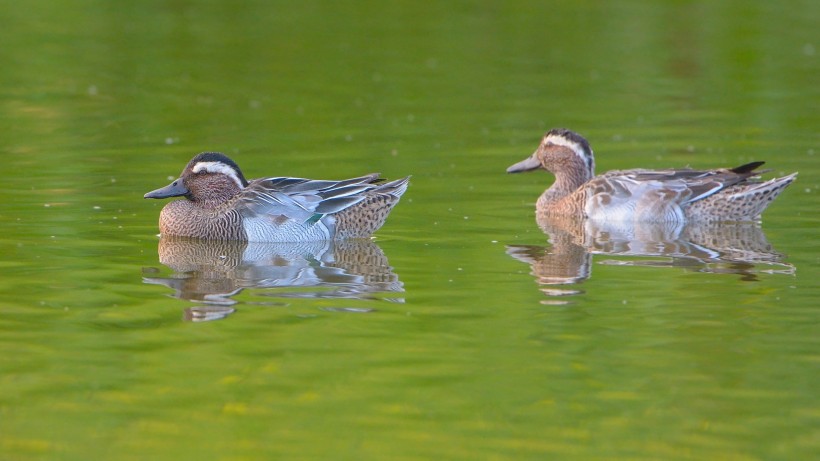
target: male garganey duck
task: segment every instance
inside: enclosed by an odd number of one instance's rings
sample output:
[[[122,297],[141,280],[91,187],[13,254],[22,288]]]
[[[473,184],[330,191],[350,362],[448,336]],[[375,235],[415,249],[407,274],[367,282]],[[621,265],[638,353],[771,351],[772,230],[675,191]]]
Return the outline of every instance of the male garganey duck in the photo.
[[[346,180],[317,180],[281,177],[246,180],[236,163],[221,153],[207,152],[195,156],[187,165],[178,179],[167,186],[145,194],[145,198],[185,197],[167,204],[161,211],[159,225],[161,234],[218,240],[233,240],[257,242],[298,242],[368,237],[383,225],[388,215],[408,186],[409,177],[385,183],[377,173]]]

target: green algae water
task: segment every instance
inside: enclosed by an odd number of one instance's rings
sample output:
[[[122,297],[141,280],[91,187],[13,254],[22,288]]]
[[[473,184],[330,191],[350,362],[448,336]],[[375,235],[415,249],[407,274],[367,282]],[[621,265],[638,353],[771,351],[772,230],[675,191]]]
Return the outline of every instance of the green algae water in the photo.
[[[2,154],[0,304],[0,460],[348,459],[352,460],[601,459],[812,459],[820,452],[818,313],[820,268],[818,176],[820,5],[798,1],[788,7],[760,1],[646,3],[532,2],[415,3],[142,2],[130,4],[85,0],[1,5],[0,150]],[[599,169],[733,166],[765,159],[769,177],[799,171],[798,178],[765,213],[762,225],[669,235],[653,240],[609,236],[588,245],[579,244],[580,231],[535,222],[534,201],[552,179],[549,174],[506,175],[506,167],[533,152],[545,130],[563,125],[588,138]],[[283,176],[338,179],[377,171],[389,179],[412,175],[410,188],[373,241],[301,249],[163,242],[156,236],[160,202],[141,197],[178,174],[194,154],[210,149],[231,155],[248,178]]]

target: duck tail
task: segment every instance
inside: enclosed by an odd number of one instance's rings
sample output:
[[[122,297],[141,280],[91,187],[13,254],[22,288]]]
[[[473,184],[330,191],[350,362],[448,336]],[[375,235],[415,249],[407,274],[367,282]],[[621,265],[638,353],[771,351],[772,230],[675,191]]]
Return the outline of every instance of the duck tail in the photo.
[[[762,174],[771,170],[754,171],[759,167],[766,163],[763,161],[755,161],[730,169],[731,172],[742,175],[748,176],[752,176]]]
[[[795,180],[797,173],[793,173],[786,176],[781,177],[762,182],[746,182],[732,189],[726,198],[736,204],[744,204],[739,207],[738,211],[742,211],[739,216],[735,217],[735,220],[758,220],[760,216],[763,212],[781,192]]]
[[[368,237],[383,225],[393,207],[398,203],[402,195],[407,190],[410,176],[397,180],[385,182],[368,191],[360,202],[335,214],[337,229],[336,239],[347,238],[363,238]]]

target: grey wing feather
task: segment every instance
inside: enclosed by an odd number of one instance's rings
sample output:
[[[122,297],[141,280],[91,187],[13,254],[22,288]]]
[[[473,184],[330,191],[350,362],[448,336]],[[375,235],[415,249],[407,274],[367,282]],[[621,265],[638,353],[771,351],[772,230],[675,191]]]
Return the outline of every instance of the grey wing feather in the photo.
[[[660,187],[668,190],[681,192],[682,203],[690,203],[703,199],[739,182],[743,181],[752,174],[748,173],[739,174],[731,170],[696,170],[686,169],[654,170],[635,170],[623,171],[628,177],[638,183],[647,183],[653,181],[658,181]]]
[[[339,212],[362,201],[364,196],[350,196],[346,197],[340,197],[324,200],[318,204],[314,211],[319,214],[330,214]]]
[[[373,173],[365,176],[343,180],[317,180],[301,178],[282,177],[268,178],[260,181],[266,189],[276,190],[291,194],[291,193],[308,192],[312,193],[333,190],[342,187],[355,184],[370,184],[378,180],[379,173]]]
[[[263,214],[284,216],[301,221],[316,220],[318,215],[336,213],[356,204],[363,200],[367,192],[378,187],[379,175],[375,173],[365,176],[343,180],[315,180],[299,178],[275,177],[255,181],[242,193],[238,206],[246,214],[259,215]]]

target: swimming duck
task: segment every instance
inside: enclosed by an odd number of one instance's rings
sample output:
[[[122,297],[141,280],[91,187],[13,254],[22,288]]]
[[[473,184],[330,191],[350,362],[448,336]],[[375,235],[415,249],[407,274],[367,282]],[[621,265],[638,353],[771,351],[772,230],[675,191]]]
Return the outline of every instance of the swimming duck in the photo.
[[[167,204],[160,213],[159,224],[161,234],[218,240],[232,240],[258,242],[298,242],[368,237],[382,226],[392,208],[396,205],[408,186],[409,177],[386,182],[376,173],[345,180],[315,180],[299,178],[280,177],[246,180],[237,164],[222,153],[206,152],[197,155],[189,162],[177,179],[167,186],[145,194],[145,198],[185,197]]]
[[[555,174],[555,181],[539,198],[535,207],[539,216],[575,216],[601,220],[649,222],[728,221],[743,221],[758,220],[765,209],[795,178],[797,173],[763,182],[757,178],[764,172],[755,170],[765,162],[753,162],[730,169],[696,170],[687,168],[658,170],[635,169],[608,172],[595,177],[593,152],[585,138],[569,129],[557,128],[546,133],[537,149],[530,157],[509,167],[506,172],[515,173],[543,168]]]

